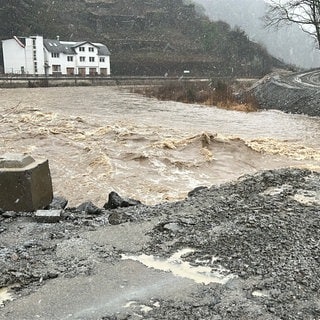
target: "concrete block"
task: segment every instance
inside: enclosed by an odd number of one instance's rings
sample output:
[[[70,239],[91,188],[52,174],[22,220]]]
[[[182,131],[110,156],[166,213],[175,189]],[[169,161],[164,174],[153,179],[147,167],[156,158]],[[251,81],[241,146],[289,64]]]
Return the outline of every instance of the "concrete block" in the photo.
[[[35,214],[35,219],[37,222],[44,223],[55,223],[60,221],[61,219],[62,210],[37,210]]]
[[[6,154],[0,157],[0,208],[7,211],[35,211],[49,205],[53,198],[52,182],[49,167],[48,160],[44,159],[40,159],[36,160],[30,156],[18,154]]]

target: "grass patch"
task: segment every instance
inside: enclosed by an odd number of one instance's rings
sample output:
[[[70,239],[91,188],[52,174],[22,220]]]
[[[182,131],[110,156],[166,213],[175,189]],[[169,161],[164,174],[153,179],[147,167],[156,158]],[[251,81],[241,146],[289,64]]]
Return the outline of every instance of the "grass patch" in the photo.
[[[258,104],[256,100],[252,95],[245,93],[238,94],[239,87],[234,84],[219,80],[220,81],[200,82],[172,82],[159,86],[153,86],[134,88],[132,90],[133,92],[144,95],[148,97],[154,97],[160,100],[167,101],[176,101],[186,103],[195,103],[210,106],[215,106],[219,108],[248,112],[258,111]]]

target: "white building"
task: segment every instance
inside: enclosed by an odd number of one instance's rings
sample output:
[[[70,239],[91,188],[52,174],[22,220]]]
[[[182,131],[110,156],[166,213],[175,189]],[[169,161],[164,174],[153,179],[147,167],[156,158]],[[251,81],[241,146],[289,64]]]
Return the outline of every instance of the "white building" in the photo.
[[[44,63],[43,38],[38,36],[28,38],[14,37],[11,39],[2,41],[3,52],[4,68],[4,73],[25,74],[45,74]]]
[[[10,39],[2,41],[4,68],[4,72],[8,74],[50,75],[101,75],[106,76],[110,75],[110,53],[107,47],[100,43],[94,43],[87,41],[75,42],[45,39],[41,36],[32,36],[30,37],[14,37]]]

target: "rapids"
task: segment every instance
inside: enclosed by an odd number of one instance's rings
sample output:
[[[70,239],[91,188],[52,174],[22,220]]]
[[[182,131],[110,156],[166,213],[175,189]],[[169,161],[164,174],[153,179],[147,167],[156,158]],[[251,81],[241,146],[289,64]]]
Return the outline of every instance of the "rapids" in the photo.
[[[320,170],[320,118],[289,114],[271,110],[252,113],[225,110],[212,107],[166,101],[159,101],[131,93],[128,88],[106,87],[67,87],[63,88],[0,89],[0,152],[28,153],[36,157],[45,157],[49,159],[55,194],[67,197],[70,206],[77,205],[86,200],[91,200],[100,206],[106,202],[108,193],[114,190],[122,195],[138,199],[147,204],[153,204],[164,201],[171,201],[184,198],[189,190],[201,185],[210,186],[235,179],[242,175],[260,170],[292,166]]]

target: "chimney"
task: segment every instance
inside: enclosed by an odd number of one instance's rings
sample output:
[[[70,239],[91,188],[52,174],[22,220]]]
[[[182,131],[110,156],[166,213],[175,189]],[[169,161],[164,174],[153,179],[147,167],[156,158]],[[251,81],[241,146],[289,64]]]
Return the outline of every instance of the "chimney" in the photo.
[[[56,38],[59,42],[60,40],[60,36],[58,35],[57,34]]]

